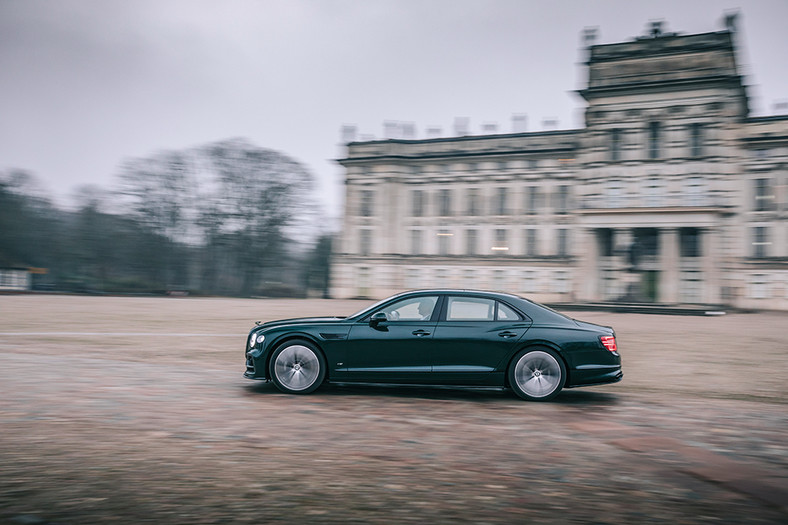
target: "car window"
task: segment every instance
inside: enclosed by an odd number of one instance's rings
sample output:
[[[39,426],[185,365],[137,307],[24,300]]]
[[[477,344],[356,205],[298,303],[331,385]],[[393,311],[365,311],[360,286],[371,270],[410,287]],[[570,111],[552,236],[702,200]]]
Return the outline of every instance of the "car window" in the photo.
[[[394,303],[378,311],[386,314],[388,320],[396,321],[397,320],[430,320],[439,296],[421,296],[419,297],[412,297]]]
[[[494,320],[495,308],[495,300],[471,297],[449,297],[447,306],[446,317],[446,321],[490,321]]]
[[[498,302],[498,307],[497,320],[520,320],[521,316],[510,307],[502,303]]]

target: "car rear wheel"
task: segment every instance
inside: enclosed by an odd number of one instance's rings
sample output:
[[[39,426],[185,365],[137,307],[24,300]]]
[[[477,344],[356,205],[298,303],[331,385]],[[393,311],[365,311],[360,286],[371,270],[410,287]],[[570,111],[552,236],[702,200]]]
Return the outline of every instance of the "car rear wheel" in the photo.
[[[526,400],[535,401],[546,401],[554,398],[562,389],[566,380],[566,370],[561,358],[552,351],[546,348],[526,349],[517,354],[509,367],[508,376],[510,386],[518,396]]]
[[[312,344],[303,340],[294,340],[286,342],[276,349],[272,357],[270,367],[271,377],[277,388],[286,393],[297,394],[311,393],[321,385],[326,373],[325,361],[320,351]]]

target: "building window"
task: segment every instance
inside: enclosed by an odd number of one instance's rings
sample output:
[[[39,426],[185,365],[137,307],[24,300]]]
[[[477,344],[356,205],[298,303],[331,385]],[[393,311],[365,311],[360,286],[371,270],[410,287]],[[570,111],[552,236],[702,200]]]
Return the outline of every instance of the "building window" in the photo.
[[[360,195],[360,215],[364,217],[369,217],[373,215],[373,202],[374,194],[372,190],[361,190]]]
[[[597,236],[599,249],[601,257],[610,257],[614,255],[615,230],[609,228],[597,229]]]
[[[635,228],[633,232],[637,253],[636,257],[657,257],[659,254],[659,230],[656,228]],[[690,256],[700,256],[700,245],[696,242],[697,255],[687,255]],[[696,229],[692,229],[697,233],[698,240],[700,236],[700,231]]]
[[[561,214],[567,213],[568,209],[568,193],[569,187],[565,185],[557,187],[557,192],[555,198],[555,209],[556,213]]]
[[[767,256],[768,252],[768,246],[771,244],[768,240],[768,233],[766,227],[759,226],[759,227],[752,227],[752,235],[753,257],[758,258],[763,258]]]
[[[617,129],[610,130],[610,161],[616,162],[621,160],[621,130]]]
[[[526,230],[526,255],[533,256],[538,255],[537,238],[537,229],[531,228]]]
[[[697,271],[685,271],[680,273],[680,287],[679,296],[680,302],[687,303],[700,303],[702,300],[702,292],[703,286],[702,277],[702,273]]]
[[[658,207],[663,205],[664,197],[664,185],[660,179],[655,177],[652,177],[647,180],[646,185],[645,205],[648,207]]]
[[[770,184],[770,180],[765,178],[758,179],[754,179],[755,189],[754,211],[768,211],[774,209],[774,196],[771,191]]]
[[[495,243],[491,248],[493,252],[499,253],[503,254],[509,250],[507,242],[507,230],[499,228],[495,230]]]
[[[567,251],[568,243],[568,229],[562,228],[558,229],[557,244],[557,255],[563,257],[568,255]]]
[[[569,272],[563,270],[559,270],[554,272],[553,287],[553,291],[559,293],[569,293]]]
[[[681,228],[679,231],[680,257],[699,257],[702,255],[701,250],[701,231],[697,228]]]
[[[412,255],[419,255],[423,253],[422,239],[423,235],[422,230],[410,230],[411,251],[410,249]]]
[[[750,296],[754,299],[765,299],[770,297],[769,288],[769,280],[767,274],[754,274],[751,276],[750,289]]]
[[[439,193],[439,216],[447,216],[451,215],[451,195],[449,189],[441,189]]]
[[[453,235],[452,233],[447,230],[441,230],[438,234],[438,254],[444,256],[449,254],[450,246],[450,241]]]
[[[424,205],[425,199],[423,190],[412,190],[412,216],[416,217],[420,217],[424,215]]]
[[[369,255],[371,251],[372,236],[370,229],[360,229],[360,248],[359,253],[362,255]]]
[[[537,214],[539,205],[539,188],[536,186],[530,186],[526,188],[526,213],[530,215]]]
[[[479,205],[479,194],[477,188],[469,188],[467,195],[467,214],[470,216],[475,216],[480,215],[481,211]]]
[[[689,206],[702,206],[706,204],[706,191],[705,182],[702,177],[690,177],[684,181],[684,196],[686,200],[686,204]]]
[[[612,180],[605,183],[605,197],[606,207],[611,208],[621,208],[623,205],[623,182]]]
[[[498,187],[496,191],[495,204],[494,208],[496,215],[507,215],[507,187]]]
[[[658,159],[660,156],[660,147],[661,131],[659,122],[651,122],[649,125],[649,140],[648,145],[649,159]]]
[[[370,268],[366,267],[358,267],[357,280],[358,290],[357,292],[360,297],[366,297],[369,292],[370,272]]]
[[[690,153],[692,157],[699,157],[703,155],[703,128],[702,124],[698,123],[694,123],[690,125]]]
[[[474,229],[466,230],[466,255],[473,255],[477,254],[478,236],[478,231]]]

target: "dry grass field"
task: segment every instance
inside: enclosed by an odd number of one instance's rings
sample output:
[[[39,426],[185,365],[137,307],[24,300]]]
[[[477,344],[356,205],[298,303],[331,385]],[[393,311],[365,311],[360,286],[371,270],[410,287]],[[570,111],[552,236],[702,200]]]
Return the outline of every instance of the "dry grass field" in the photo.
[[[698,317],[572,312],[570,316],[616,328],[624,365],[624,380],[617,384],[565,391],[551,403],[525,403],[508,392],[361,386],[325,386],[310,396],[290,396],[242,377],[245,336],[255,320],[321,315],[348,315],[369,303],[362,301],[0,295],[0,523],[27,524],[140,523],[610,523],[788,523],[788,355],[786,314],[769,313]]]

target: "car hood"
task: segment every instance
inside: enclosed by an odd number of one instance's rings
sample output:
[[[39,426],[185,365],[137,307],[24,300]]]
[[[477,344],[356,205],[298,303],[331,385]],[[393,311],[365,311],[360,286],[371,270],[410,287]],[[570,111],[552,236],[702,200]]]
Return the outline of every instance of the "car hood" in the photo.
[[[608,326],[605,326],[587,322],[577,320],[573,320],[577,326],[582,329],[604,333],[610,335],[614,335],[614,331],[612,327]]]
[[[265,329],[291,325],[308,324],[329,324],[344,320],[344,317],[305,317],[303,318],[296,318],[271,321],[257,325],[253,330]]]

